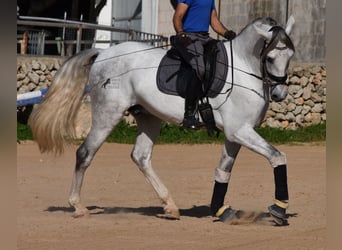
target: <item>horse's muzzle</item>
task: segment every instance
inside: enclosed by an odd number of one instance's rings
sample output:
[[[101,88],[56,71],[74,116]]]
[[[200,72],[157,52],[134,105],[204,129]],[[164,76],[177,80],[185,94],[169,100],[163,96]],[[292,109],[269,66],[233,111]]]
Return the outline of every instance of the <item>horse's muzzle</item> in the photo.
[[[287,85],[285,84],[278,84],[271,87],[271,99],[276,102],[279,102],[284,100],[287,96],[288,92]]]

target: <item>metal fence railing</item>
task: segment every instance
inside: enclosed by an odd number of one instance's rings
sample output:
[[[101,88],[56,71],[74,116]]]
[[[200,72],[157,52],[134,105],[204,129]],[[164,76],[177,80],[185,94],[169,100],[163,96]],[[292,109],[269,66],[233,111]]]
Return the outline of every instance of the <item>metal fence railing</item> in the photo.
[[[46,32],[41,31],[37,31],[39,32],[29,32],[28,35],[28,41],[30,42],[28,48],[29,51],[32,51],[32,54],[37,54],[41,55],[44,54],[45,33]]]
[[[56,50],[58,55],[65,56],[69,56],[80,51],[85,48],[93,46],[97,43],[112,45],[126,41],[138,41],[150,44],[154,46],[162,46],[167,44],[168,38],[163,36],[139,31],[131,29],[127,29],[85,22],[62,19],[24,16],[18,16],[17,21],[17,52],[21,54],[31,54],[44,55],[46,52],[46,47],[51,46]],[[125,34],[118,40],[110,39],[105,41],[103,40],[96,40],[96,31],[99,30],[107,31],[114,33]]]

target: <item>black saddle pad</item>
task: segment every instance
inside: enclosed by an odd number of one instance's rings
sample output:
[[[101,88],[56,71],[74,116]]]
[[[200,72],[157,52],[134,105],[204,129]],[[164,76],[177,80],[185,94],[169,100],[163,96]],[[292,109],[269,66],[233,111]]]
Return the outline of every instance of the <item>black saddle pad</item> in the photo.
[[[162,59],[158,68],[157,77],[157,83],[158,89],[162,92],[167,94],[180,96],[185,97],[185,92],[187,83],[191,80],[192,68],[183,61],[172,48],[166,54]],[[217,96],[222,89],[225,83],[228,71],[228,59],[226,50],[222,41],[216,41],[217,50],[216,65],[212,66],[213,69],[215,69],[214,76],[209,88],[205,96],[212,98]]]

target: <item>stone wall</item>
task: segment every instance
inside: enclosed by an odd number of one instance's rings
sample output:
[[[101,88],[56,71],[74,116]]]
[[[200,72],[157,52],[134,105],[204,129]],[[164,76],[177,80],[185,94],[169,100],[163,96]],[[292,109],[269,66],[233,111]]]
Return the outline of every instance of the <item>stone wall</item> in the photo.
[[[48,87],[51,83],[53,77],[65,59],[60,57],[45,57],[17,56],[17,93],[20,94],[32,91],[43,89]]]
[[[317,64],[298,64],[290,66],[289,70],[288,89],[289,93],[286,99],[280,103],[271,102],[262,126],[274,127],[288,129],[294,129],[301,127],[320,123],[326,121],[326,88],[327,84],[326,77],[326,69],[325,65]],[[25,57],[19,56],[17,60],[17,90],[18,94],[45,88],[49,86],[54,75],[57,71],[64,60],[63,58],[49,58]],[[84,108],[81,110],[88,110]]]
[[[310,65],[303,64],[299,65],[293,65],[289,68],[288,91],[288,97],[283,101],[278,103],[276,102],[271,102],[263,123],[262,126],[290,129],[294,129],[305,126],[317,124],[326,121],[326,89],[327,85],[326,76],[326,69],[325,65]]]

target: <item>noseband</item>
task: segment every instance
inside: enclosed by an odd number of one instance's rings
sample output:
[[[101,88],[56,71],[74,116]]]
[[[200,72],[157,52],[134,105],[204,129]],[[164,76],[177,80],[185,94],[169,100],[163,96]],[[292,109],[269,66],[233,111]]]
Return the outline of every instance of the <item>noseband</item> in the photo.
[[[267,68],[266,63],[267,56],[269,52],[275,49],[280,50],[284,50],[288,48],[289,48],[294,51],[294,46],[291,40],[282,27],[278,26],[274,26],[268,31],[273,31],[272,36],[272,37],[269,43],[265,42],[263,50],[261,52],[261,66],[260,64],[262,74],[262,78],[265,84],[272,86],[278,85],[281,84],[286,84],[286,82],[288,75],[286,74],[283,76],[276,76],[269,72]],[[284,47],[277,47],[277,45],[279,41],[283,42],[286,46]]]

